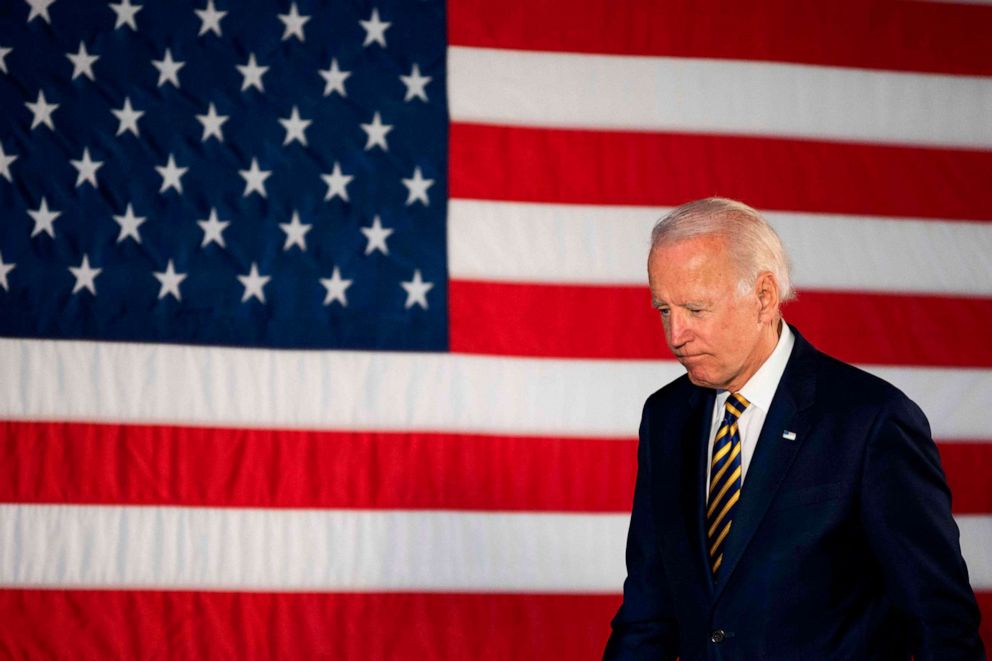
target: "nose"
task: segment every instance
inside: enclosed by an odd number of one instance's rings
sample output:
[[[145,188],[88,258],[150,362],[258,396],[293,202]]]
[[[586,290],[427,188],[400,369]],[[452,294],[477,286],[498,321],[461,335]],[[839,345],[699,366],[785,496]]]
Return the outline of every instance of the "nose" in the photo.
[[[672,349],[677,349],[685,345],[692,338],[691,325],[684,312],[677,309],[672,309],[666,322],[666,329],[668,336],[668,342]]]

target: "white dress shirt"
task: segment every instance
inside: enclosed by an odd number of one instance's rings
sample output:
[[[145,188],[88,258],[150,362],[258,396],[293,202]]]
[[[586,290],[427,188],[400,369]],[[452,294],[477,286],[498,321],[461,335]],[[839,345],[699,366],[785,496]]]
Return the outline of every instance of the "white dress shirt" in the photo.
[[[740,417],[738,423],[738,429],[741,439],[742,484],[774,395],[785,369],[796,339],[787,323],[783,320],[781,333],[773,351],[763,364],[738,392],[751,403]],[[709,438],[707,456],[707,492],[709,494],[710,464],[716,435],[722,423],[725,413],[725,404],[731,392],[722,390],[717,392],[712,414],[711,431]]]

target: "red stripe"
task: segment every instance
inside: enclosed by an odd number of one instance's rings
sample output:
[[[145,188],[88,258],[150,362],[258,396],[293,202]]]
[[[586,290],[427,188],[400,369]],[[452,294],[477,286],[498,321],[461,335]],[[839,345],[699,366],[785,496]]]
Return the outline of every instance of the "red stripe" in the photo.
[[[532,658],[599,659],[609,631],[609,622],[620,602],[619,595],[442,594],[308,594],[29,590],[0,590],[0,655],[10,658],[216,658],[239,659],[273,658],[388,659],[528,659]]]
[[[992,514],[992,443],[984,442],[969,442],[958,441],[951,443],[938,443],[942,465],[952,494],[952,510],[958,514]]]
[[[992,52],[988,47],[992,8],[976,6],[863,0],[825,1],[764,0],[744,3],[728,0],[645,2],[616,2],[609,0],[562,0],[490,2],[486,0],[454,0],[448,4],[449,40],[456,45],[531,50],[757,60],[910,71],[982,75],[992,74]]]
[[[455,198],[612,205],[674,206],[692,199],[717,195],[740,199],[760,209],[956,219],[992,219],[992,196],[988,195],[988,172],[992,172],[992,151],[893,146],[755,137],[552,129],[453,123],[450,130],[450,194]]]
[[[985,591],[983,592],[976,592],[976,597],[982,616],[979,631],[985,646],[988,653],[992,653],[992,591]]]
[[[629,511],[636,468],[636,452],[634,440],[488,436],[463,434],[335,432],[0,421],[0,502],[99,504],[162,504],[200,506],[388,509],[510,510],[616,512]]]
[[[430,509],[504,511],[629,512],[636,469],[635,439],[539,438],[279,431],[0,421],[0,502],[265,507]],[[941,455],[957,514],[992,514],[992,494],[987,477],[992,474],[992,442],[940,442]]]
[[[621,600],[619,595],[443,594],[322,594],[27,590],[0,590],[0,652],[11,658],[255,658],[424,659],[443,658],[486,659],[536,658],[599,659],[609,631],[609,622]],[[975,593],[983,617],[980,630],[986,648],[992,649],[992,592]]]
[[[606,359],[672,359],[664,341],[660,321],[650,304],[648,287],[620,286],[517,284],[458,280],[449,283],[450,349],[460,353]],[[988,340],[987,328],[992,327],[992,299],[871,293],[805,292],[784,307],[784,316],[820,349],[849,362],[868,364],[971,367],[992,367],[992,344]]]

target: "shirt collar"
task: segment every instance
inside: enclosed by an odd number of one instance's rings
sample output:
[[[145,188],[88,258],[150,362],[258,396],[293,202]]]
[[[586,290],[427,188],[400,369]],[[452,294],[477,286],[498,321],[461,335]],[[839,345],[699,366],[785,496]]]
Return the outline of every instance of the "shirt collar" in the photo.
[[[782,323],[782,330],[777,343],[771,354],[756,372],[740,390],[740,394],[753,405],[757,406],[764,411],[768,411],[777,388],[785,369],[796,338],[787,324],[783,319]],[[725,401],[729,394],[725,391],[720,391],[718,400]]]

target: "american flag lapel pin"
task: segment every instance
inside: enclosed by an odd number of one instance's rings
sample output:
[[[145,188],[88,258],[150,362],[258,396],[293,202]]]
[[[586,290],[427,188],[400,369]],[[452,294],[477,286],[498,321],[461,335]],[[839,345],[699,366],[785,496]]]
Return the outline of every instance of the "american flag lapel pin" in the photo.
[[[796,433],[788,430],[784,430],[782,434],[782,438],[786,440],[792,441],[796,440]]]

